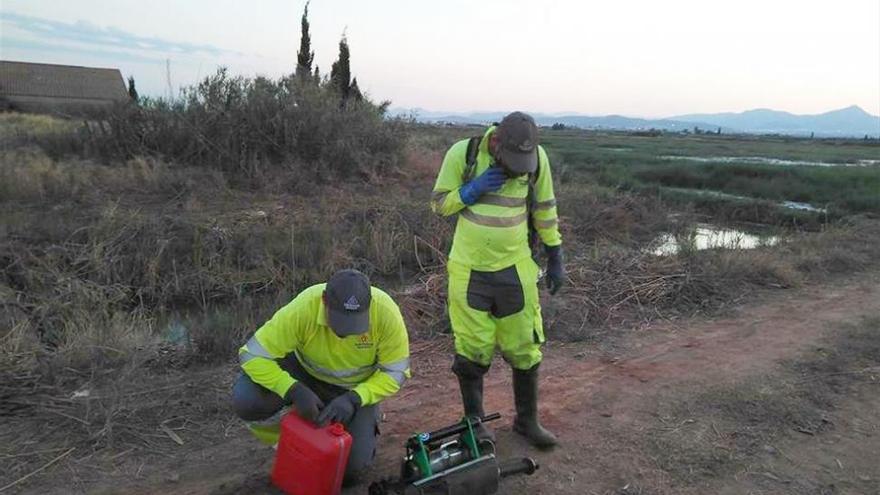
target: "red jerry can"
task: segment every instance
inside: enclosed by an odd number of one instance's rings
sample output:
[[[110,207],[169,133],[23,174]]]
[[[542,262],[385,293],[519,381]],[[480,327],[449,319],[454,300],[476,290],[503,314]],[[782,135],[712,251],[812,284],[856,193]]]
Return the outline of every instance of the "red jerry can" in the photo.
[[[324,427],[319,427],[300,417],[292,411],[282,418],[275,461],[271,475],[273,484],[289,495],[339,495],[351,447],[352,439],[341,423],[334,423]]]

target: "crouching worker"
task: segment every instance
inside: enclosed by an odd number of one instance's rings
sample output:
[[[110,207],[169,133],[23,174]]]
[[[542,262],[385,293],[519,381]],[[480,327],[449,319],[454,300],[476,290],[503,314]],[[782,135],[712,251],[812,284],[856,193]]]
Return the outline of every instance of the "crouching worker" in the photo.
[[[333,275],[327,283],[315,285],[304,290],[260,328],[239,351],[242,373],[233,388],[233,407],[238,416],[245,420],[256,437],[267,444],[277,444],[280,428],[281,410],[289,405],[302,417],[320,425],[338,421],[345,426],[353,441],[346,472],[346,480],[350,483],[373,462],[376,451],[380,402],[398,391],[410,374],[408,336],[399,308],[388,294],[370,285],[366,276],[355,270],[342,270]]]

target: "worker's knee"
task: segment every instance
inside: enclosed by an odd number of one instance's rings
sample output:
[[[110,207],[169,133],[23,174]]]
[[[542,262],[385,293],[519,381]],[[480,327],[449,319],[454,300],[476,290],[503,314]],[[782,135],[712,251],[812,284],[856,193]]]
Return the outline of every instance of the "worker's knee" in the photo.
[[[352,480],[365,470],[370,467],[375,458],[377,445],[379,410],[377,406],[367,406],[359,409],[347,428],[352,438],[352,444],[346,469],[346,479]]]
[[[541,347],[545,340],[539,305],[536,304],[512,318],[503,322],[499,329],[499,348],[504,359],[515,369],[526,370],[539,363],[542,358]]]
[[[456,353],[452,367],[453,373],[459,378],[467,380],[480,379],[489,370],[489,366],[485,366],[471,360],[466,357]]]
[[[367,455],[355,455],[355,451],[351,451],[344,475],[344,483],[347,485],[351,485],[360,482],[364,475],[370,468],[375,458],[375,447],[373,451]]]
[[[280,410],[284,404],[283,400],[276,394],[261,386],[253,382],[246,374],[242,373],[237,380],[233,388],[232,397],[232,407],[237,416],[246,421],[259,421],[270,417]]]
[[[513,352],[507,353],[502,350],[502,356],[507,363],[515,370],[529,370],[536,367],[541,363],[543,356],[538,346],[534,346],[533,348],[525,352]]]

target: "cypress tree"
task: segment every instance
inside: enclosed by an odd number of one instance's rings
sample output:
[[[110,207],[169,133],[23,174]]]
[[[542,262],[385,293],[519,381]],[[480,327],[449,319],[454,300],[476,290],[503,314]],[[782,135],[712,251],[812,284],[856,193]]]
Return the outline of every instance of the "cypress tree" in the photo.
[[[337,60],[332,65],[330,79],[332,85],[339,93],[344,101],[349,95],[351,83],[350,60],[350,53],[346,37],[344,34],[339,44],[339,55]]]
[[[135,86],[135,81],[133,76],[129,76],[128,81],[128,93],[132,101],[137,102],[139,101],[139,96]]]
[[[356,101],[360,101],[364,98],[359,88],[356,77],[353,79],[349,89],[349,97]]]
[[[301,20],[301,35],[300,46],[297,58],[297,65],[295,73],[298,77],[304,77],[312,74],[312,65],[315,53],[311,50],[309,29],[308,12],[309,2],[307,2],[304,9]]]

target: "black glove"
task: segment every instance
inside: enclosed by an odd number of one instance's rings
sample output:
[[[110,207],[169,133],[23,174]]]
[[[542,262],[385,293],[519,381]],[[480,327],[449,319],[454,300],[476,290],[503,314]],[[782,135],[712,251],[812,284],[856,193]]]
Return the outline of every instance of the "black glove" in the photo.
[[[287,393],[288,399],[292,404],[299,416],[312,422],[317,424],[317,420],[320,411],[324,406],[323,402],[308,386],[301,382],[296,382]]]
[[[338,422],[346,424],[352,419],[357,409],[361,404],[361,400],[359,395],[353,391],[349,391],[333,399],[321,412],[317,419],[317,423],[322,426],[330,422]]]
[[[547,266],[547,286],[552,296],[555,295],[565,282],[565,271],[563,265],[563,258],[561,246],[552,246],[543,245],[548,259]]]

